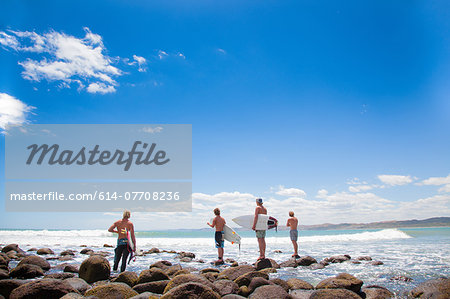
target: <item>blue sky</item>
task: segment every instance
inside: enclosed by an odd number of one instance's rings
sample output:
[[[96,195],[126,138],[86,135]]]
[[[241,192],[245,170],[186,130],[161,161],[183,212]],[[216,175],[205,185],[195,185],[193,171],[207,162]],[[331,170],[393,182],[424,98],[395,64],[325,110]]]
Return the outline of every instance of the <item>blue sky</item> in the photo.
[[[450,6],[447,1],[365,1],[245,1],[194,1],[94,1],[20,1],[9,1],[0,3],[0,102],[0,128],[22,123],[157,123],[193,124],[193,213],[176,215],[180,222],[171,221],[175,215],[162,213],[153,215],[133,214],[139,228],[152,229],[185,227],[186,220],[194,228],[204,227],[213,207],[221,206],[226,218],[252,211],[254,195],[265,198],[270,212],[283,221],[290,209],[294,209],[304,224],[328,222],[358,222],[450,216],[450,106],[448,80],[450,73]],[[119,216],[115,214],[78,214],[8,213],[4,211],[4,171],[0,175],[0,228],[103,228]],[[4,169],[4,139],[2,135],[0,166]]]

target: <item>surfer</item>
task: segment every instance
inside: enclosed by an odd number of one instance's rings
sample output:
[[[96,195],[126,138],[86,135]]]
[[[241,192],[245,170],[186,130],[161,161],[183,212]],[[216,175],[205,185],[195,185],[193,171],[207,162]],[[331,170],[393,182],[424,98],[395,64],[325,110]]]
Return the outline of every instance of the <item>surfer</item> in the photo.
[[[258,219],[258,215],[260,214],[267,215],[267,209],[263,206],[263,202],[262,198],[257,198],[256,201],[257,206],[255,209],[255,214],[252,229],[255,230],[258,242],[260,254],[258,260],[265,259],[265,252],[266,246],[265,239],[266,231],[264,230],[256,230],[256,226]]]
[[[223,217],[220,216],[220,211],[219,207],[214,209],[214,214],[216,215],[212,222],[212,223],[207,222],[207,224],[211,227],[216,229],[215,234],[215,245],[218,250],[218,260],[214,262],[217,264],[223,264],[224,244],[224,227],[226,223],[226,222]]]
[[[133,222],[129,221],[130,215],[130,211],[126,210],[123,213],[123,218],[115,222],[107,231],[118,234],[117,246],[115,249],[115,253],[113,271],[117,271],[120,260],[122,257],[121,272],[125,271],[126,267],[126,262],[128,255],[135,249],[130,247],[130,242],[129,238],[131,238],[132,244],[136,245]],[[129,234],[126,233],[129,232]]]
[[[297,242],[298,238],[298,228],[297,230],[298,224],[298,219],[294,216],[294,212],[290,210],[289,214],[290,218],[287,221],[286,227],[290,227],[290,238],[293,244],[294,250],[294,254],[291,256],[295,258],[300,258],[300,256],[298,254],[298,246]]]

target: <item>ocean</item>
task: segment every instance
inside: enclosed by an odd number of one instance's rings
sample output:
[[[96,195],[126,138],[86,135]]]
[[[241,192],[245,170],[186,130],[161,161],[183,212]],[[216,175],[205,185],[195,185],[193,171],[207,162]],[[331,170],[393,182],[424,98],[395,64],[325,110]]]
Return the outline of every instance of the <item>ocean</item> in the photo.
[[[379,285],[387,288],[400,296],[404,293],[425,280],[441,277],[450,277],[450,228],[406,228],[374,230],[353,230],[299,231],[299,252],[301,256],[310,255],[318,261],[334,255],[347,254],[354,258],[361,256],[371,256],[373,260],[380,261],[384,264],[376,266],[364,261],[360,264],[347,263],[331,264],[323,269],[312,270],[307,267],[289,268],[279,268],[277,273],[271,274],[271,278],[278,277],[284,279],[294,277],[302,279],[314,285],[324,279],[342,272],[349,273],[364,281],[365,285]],[[0,244],[18,243],[22,249],[49,247],[57,254],[67,249],[80,251],[83,244],[96,251],[106,251],[111,253],[108,258],[112,263],[113,255],[113,248],[104,248],[104,244],[116,245],[116,237],[105,230],[0,230]],[[181,263],[183,267],[187,266],[199,269],[211,267],[210,262],[217,258],[217,252],[214,243],[212,230],[169,230],[165,231],[140,231],[136,233],[138,249],[147,250],[155,247],[161,250],[190,251],[196,254],[196,260],[203,260],[204,262]],[[237,231],[242,237],[241,249],[235,244],[225,243],[225,258],[231,258],[239,262],[253,263],[258,256],[257,242],[252,231]],[[267,248],[266,256],[280,262],[288,260],[293,252],[288,231],[279,231],[269,230],[266,238]],[[176,254],[160,253],[137,257],[136,262],[131,262],[127,270],[138,272],[148,268],[152,263],[161,260],[168,260],[174,263],[179,263],[175,258]],[[80,264],[87,256],[79,254],[69,263]],[[408,276],[412,281],[392,280],[396,276]],[[50,260],[51,265],[61,262]],[[11,262],[12,267],[18,262]],[[276,249],[282,253],[275,253]],[[56,272],[62,270],[50,270]]]

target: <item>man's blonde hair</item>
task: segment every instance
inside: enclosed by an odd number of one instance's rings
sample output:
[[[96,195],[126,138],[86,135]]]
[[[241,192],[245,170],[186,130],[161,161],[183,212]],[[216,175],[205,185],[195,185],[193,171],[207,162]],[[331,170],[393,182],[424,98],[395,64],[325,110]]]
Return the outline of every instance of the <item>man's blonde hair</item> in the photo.
[[[290,217],[293,217],[294,216],[294,212],[292,211],[290,211],[289,214]]]
[[[131,214],[129,210],[124,210],[123,214],[123,218],[128,218],[126,219],[130,218],[130,214]]]

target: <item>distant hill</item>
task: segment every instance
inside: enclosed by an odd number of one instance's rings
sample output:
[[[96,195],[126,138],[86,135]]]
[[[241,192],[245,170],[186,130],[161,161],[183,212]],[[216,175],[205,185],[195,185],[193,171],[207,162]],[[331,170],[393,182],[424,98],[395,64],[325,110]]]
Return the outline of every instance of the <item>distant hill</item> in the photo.
[[[419,220],[391,221],[387,221],[367,223],[352,223],[330,224],[330,223],[315,225],[300,225],[299,230],[334,230],[357,229],[373,229],[396,228],[404,228],[427,227],[450,227],[450,217],[435,217],[430,219]],[[281,229],[285,229],[282,226]]]

